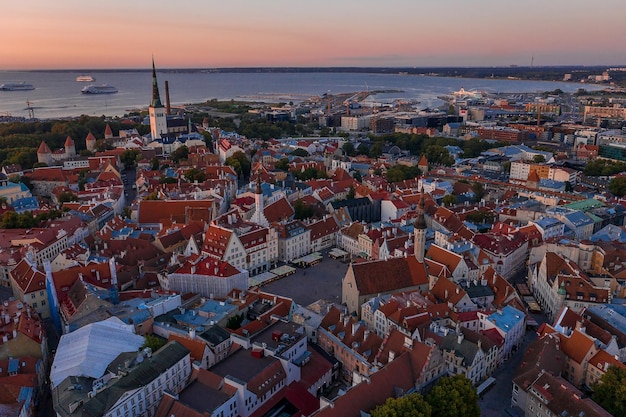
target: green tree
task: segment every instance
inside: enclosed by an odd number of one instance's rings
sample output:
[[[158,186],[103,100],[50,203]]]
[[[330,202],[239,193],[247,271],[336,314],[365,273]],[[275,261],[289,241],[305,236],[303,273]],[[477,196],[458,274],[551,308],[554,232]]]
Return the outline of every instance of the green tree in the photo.
[[[382,155],[383,143],[379,141],[375,143],[369,148],[369,156],[373,158],[377,158],[381,156]]]
[[[206,173],[197,168],[192,168],[185,172],[185,176],[186,178],[189,182],[193,182],[198,181],[198,183],[204,182],[206,179]]]
[[[347,199],[354,199],[356,194],[356,192],[354,186],[350,186],[350,187],[347,194]]]
[[[250,174],[251,166],[251,162],[246,156],[244,152],[239,151],[234,153],[231,157],[227,158],[225,162],[227,166],[228,165],[233,167],[237,173],[243,175],[246,179]]]
[[[488,212],[478,211],[474,211],[466,215],[466,220],[477,225],[488,223],[492,223],[495,219],[494,213]]]
[[[307,152],[306,150],[299,148],[296,149],[289,154],[291,155],[301,157],[305,157],[309,156],[308,150]]]
[[[470,380],[461,373],[452,377],[444,377],[439,380],[437,384],[425,398],[432,408],[432,415],[439,417],[480,417],[480,408],[478,404],[478,395]]]
[[[533,162],[536,163],[541,163],[545,162],[545,158],[544,155],[540,155],[538,154],[533,156]]]
[[[354,180],[359,181],[357,182],[362,182],[362,176],[360,172],[361,171],[354,171],[352,176]]]
[[[474,192],[476,201],[481,201],[484,196],[485,193],[483,184],[479,182],[475,182],[472,186],[472,191]]]
[[[314,213],[314,209],[310,206],[303,203],[302,200],[297,200],[294,204],[294,218],[300,220],[307,219],[313,217]]]
[[[450,207],[455,205],[457,201],[456,195],[452,194],[448,194],[443,197],[442,201],[445,207]]]
[[[356,150],[354,146],[351,142],[345,142],[342,147],[343,152],[347,155],[349,156],[353,156],[356,154]]]
[[[229,317],[226,323],[226,326],[228,329],[235,330],[241,327],[241,323],[243,322],[244,317],[243,313]]]
[[[287,158],[282,158],[277,162],[275,164],[275,168],[284,171],[288,171],[289,167],[289,159]]]
[[[153,157],[151,160],[151,170],[159,170],[160,164],[159,160],[157,157]]]
[[[596,384],[591,387],[593,392],[592,399],[614,416],[626,416],[626,370],[620,367],[614,366],[610,366],[605,373]]]
[[[189,155],[189,149],[184,145],[178,148],[170,154],[170,159],[175,162],[178,163],[182,160],[187,160]]]
[[[406,396],[395,399],[393,398],[388,398],[385,404],[379,406],[371,411],[371,417],[430,417],[432,413],[431,407],[420,394],[414,393]]]
[[[64,191],[59,194],[58,199],[59,204],[62,204],[66,202],[74,201],[78,201],[78,197],[77,195],[73,193],[68,191]]]
[[[615,195],[615,196],[620,197],[624,196],[626,193],[626,176],[619,176],[621,177],[616,177],[611,180],[608,185],[608,187],[609,191]]]
[[[126,168],[130,168],[134,167],[141,157],[141,155],[139,151],[135,149],[128,149],[124,151],[123,151],[120,157],[121,162],[123,163]]]
[[[161,348],[167,343],[167,339],[161,337],[153,334],[150,334],[145,336],[145,340],[143,345],[142,345],[141,349],[148,348],[149,348],[154,352],[158,351]]]

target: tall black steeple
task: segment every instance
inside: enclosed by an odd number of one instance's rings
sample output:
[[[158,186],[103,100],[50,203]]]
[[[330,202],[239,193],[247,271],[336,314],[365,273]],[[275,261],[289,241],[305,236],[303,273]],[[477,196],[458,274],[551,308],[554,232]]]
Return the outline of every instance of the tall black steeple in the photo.
[[[158,107],[163,107],[160,97],[158,86],[154,61],[154,58],[152,58],[152,71],[153,69],[152,78],[152,96],[151,107],[157,108]]]

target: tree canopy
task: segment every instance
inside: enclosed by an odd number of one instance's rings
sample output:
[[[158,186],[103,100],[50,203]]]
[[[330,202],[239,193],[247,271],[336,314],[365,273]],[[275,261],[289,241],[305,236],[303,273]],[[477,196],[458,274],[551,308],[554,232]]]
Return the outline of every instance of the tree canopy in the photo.
[[[439,417],[480,417],[480,408],[478,402],[478,395],[470,380],[466,376],[459,374],[452,377],[444,377],[439,380],[437,384],[425,398],[432,408],[432,415]]]
[[[387,399],[386,403],[377,407],[371,411],[371,417],[430,417],[432,414],[431,407],[420,394],[414,393],[397,399],[391,398]]]
[[[236,171],[238,175],[242,175],[247,178],[250,174],[251,166],[251,162],[243,152],[239,151],[235,153],[230,157],[225,160],[226,165],[232,166],[235,171]]]
[[[611,366],[600,379],[599,382],[592,387],[593,392],[592,399],[614,416],[626,416],[626,370],[620,367],[615,366]]]
[[[624,196],[626,193],[626,176],[621,176],[619,177],[614,178],[609,182],[608,187],[609,191],[615,195],[615,196],[620,197]]]
[[[189,155],[189,150],[186,145],[185,147],[184,145],[174,150],[170,155],[170,159],[173,161],[177,163],[181,160],[187,160]]]

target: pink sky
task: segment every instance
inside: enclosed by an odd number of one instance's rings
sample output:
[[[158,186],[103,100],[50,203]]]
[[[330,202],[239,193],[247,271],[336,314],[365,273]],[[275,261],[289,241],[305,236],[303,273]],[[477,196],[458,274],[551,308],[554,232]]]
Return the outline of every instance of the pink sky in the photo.
[[[335,66],[488,66],[529,65],[534,55],[534,65],[626,65],[626,8],[622,0],[529,0],[521,1],[499,0],[347,0],[339,1],[319,0],[312,2],[278,0],[217,2],[202,0],[186,0],[182,2],[154,0],[109,0],[104,4],[82,0],[33,0],[5,2],[2,8],[3,21],[0,27],[0,69],[115,68],[145,68],[150,55],[157,57],[160,67]]]

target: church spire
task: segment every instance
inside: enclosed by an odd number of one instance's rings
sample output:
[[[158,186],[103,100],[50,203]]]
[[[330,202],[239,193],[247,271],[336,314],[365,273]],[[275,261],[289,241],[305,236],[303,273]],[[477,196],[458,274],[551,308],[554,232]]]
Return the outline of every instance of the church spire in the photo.
[[[424,262],[426,235],[427,228],[425,219],[424,214],[424,189],[422,183],[421,194],[420,199],[417,211],[418,211],[417,219],[414,224],[414,255],[416,259],[420,262]]]
[[[425,207],[424,188],[422,184],[421,191],[420,200],[418,206],[418,214],[416,222],[414,227],[417,229],[426,229],[426,224],[424,214],[425,209],[423,208]]]
[[[158,86],[154,61],[154,59],[152,56],[152,96],[151,107],[163,107],[163,105],[161,101]]]
[[[260,166],[257,170],[256,187],[255,194],[259,194],[258,195],[262,194],[261,179],[261,169]]]

